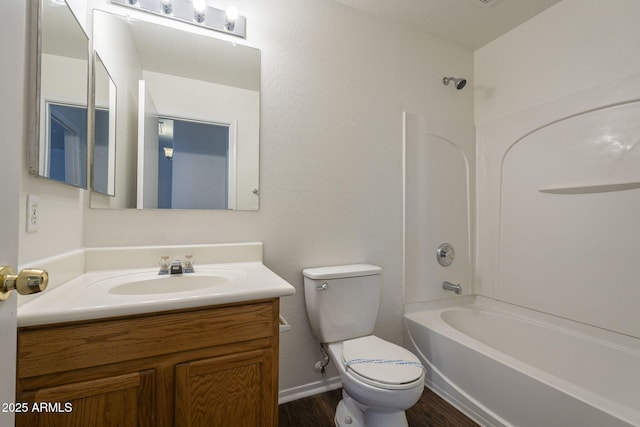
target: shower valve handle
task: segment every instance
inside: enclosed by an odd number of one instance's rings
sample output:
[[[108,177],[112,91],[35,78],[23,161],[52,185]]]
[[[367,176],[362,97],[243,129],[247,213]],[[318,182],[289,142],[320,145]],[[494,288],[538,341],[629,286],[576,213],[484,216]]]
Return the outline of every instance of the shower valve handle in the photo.
[[[438,247],[437,252],[437,260],[440,265],[446,267],[452,264],[455,258],[455,253],[454,249],[452,245],[448,243],[443,243]]]

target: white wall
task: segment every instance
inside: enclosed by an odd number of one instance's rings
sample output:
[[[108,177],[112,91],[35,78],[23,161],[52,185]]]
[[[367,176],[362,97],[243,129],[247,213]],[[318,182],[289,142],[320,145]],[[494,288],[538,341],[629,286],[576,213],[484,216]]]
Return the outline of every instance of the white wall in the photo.
[[[144,80],[139,80],[138,108],[138,126],[137,149],[137,208],[157,208],[158,204],[158,183],[159,177],[158,173],[159,165],[159,124],[158,111],[152,96]]]
[[[635,122],[619,125],[617,115],[611,112],[589,119],[585,112],[611,104],[640,98],[640,58],[629,53],[636,51],[640,33],[637,23],[640,13],[640,4],[635,1],[619,0],[614,5],[590,0],[565,0],[474,53],[476,83],[475,114],[477,129],[478,166],[477,264],[475,283],[477,293],[636,336],[638,294],[633,287],[639,271],[627,258],[637,243],[633,239],[640,231],[636,226],[624,229],[616,225],[633,222],[619,218],[639,203],[637,190],[608,194],[569,195],[550,197],[537,191],[543,187],[607,184],[640,180],[637,167],[630,167],[634,154],[612,156],[598,145],[602,132],[611,129],[629,135],[628,127],[638,130]],[[601,250],[609,245],[620,250],[619,256]],[[625,142],[637,143],[637,135],[632,132]],[[593,126],[600,119],[606,126]],[[559,133],[546,133],[558,127]],[[607,211],[613,205],[621,210]],[[562,120],[547,129],[547,125]]]
[[[43,54],[42,59],[41,97],[45,100],[64,102],[86,106],[87,102],[87,89],[88,81],[87,72],[88,68],[86,59],[83,60],[59,55]]]

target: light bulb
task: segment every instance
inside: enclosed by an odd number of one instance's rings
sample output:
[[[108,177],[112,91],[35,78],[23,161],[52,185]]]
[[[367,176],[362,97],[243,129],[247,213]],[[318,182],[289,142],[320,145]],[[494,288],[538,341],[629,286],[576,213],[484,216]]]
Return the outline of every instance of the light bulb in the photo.
[[[226,9],[226,19],[230,22],[231,22],[235,23],[239,15],[237,7],[236,7],[232,5]]]
[[[228,31],[234,31],[236,21],[239,15],[238,10],[235,6],[231,5],[226,10],[225,29]]]
[[[193,5],[194,11],[198,12],[199,13],[204,13],[206,10],[207,5],[205,0],[193,0]]]
[[[194,21],[198,23],[203,23],[205,19],[205,14],[207,6],[205,0],[193,0],[194,16]]]
[[[160,0],[160,1],[162,8],[163,13],[167,14],[168,15],[172,13],[172,0]]]

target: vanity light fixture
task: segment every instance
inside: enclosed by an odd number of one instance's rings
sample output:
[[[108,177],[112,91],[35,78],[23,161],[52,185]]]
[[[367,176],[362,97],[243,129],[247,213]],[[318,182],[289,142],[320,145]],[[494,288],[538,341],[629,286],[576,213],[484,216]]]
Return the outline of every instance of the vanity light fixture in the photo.
[[[164,155],[167,159],[171,161],[173,157],[173,153],[174,151],[173,147],[163,147]]]
[[[246,17],[239,15],[236,6],[230,6],[225,10],[212,7],[207,4],[206,0],[109,0],[113,3],[119,5],[137,9],[146,12],[174,19],[214,30],[223,33],[243,38],[246,38]]]

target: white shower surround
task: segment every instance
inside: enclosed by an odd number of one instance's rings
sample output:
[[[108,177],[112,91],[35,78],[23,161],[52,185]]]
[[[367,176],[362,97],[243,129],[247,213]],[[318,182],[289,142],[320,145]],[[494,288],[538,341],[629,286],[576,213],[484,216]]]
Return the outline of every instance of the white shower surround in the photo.
[[[640,182],[640,128],[636,119],[640,114],[640,75],[634,75],[478,127],[478,190],[478,255],[479,279],[476,283],[478,294],[640,338],[640,325],[637,309],[640,299],[640,289],[637,285],[640,267],[634,260],[640,238],[640,227],[635,227],[634,214],[640,207],[640,188],[600,192],[602,185],[626,185]],[[548,189],[577,194],[551,194],[544,192]]]
[[[640,231],[632,219],[640,209],[640,101],[640,73],[477,127],[478,248],[476,292],[491,298],[476,306],[466,297],[429,303],[441,290],[441,280],[459,273],[439,266],[427,247],[412,245],[413,240],[429,240],[432,227],[442,236],[456,236],[465,226],[464,215],[451,222],[439,222],[415,198],[466,198],[469,204],[471,191],[458,188],[464,181],[424,181],[416,171],[433,169],[442,158],[425,156],[420,167],[410,167],[416,146],[439,144],[452,129],[433,127],[430,133],[428,119],[406,120],[407,187],[406,202],[406,344],[422,358],[429,372],[427,384],[483,425],[519,426],[558,425],[640,425],[638,374],[640,363],[640,333],[637,309],[640,299],[640,265],[635,262]],[[467,311],[434,309],[468,303]],[[499,314],[502,310],[517,314],[517,319]],[[452,156],[449,160],[464,164],[464,157]],[[420,273],[411,272],[414,265],[424,265]],[[427,127],[418,131],[421,120]],[[547,325],[538,325],[541,317]],[[408,184],[416,180],[423,185]]]
[[[476,178],[475,249],[472,293],[519,304],[538,311],[521,311],[520,316],[537,316],[541,310],[554,313],[553,321],[564,322],[569,338],[587,323],[597,325],[590,328],[631,343],[637,354],[637,328],[640,323],[636,308],[640,303],[637,264],[627,260],[637,252],[638,227],[624,217],[629,211],[637,212],[639,189],[630,184],[639,181],[637,135],[626,119],[626,152],[616,160],[587,153],[572,157],[567,149],[586,137],[575,132],[564,146],[555,146],[545,139],[533,141],[527,135],[543,136],[550,124],[571,124],[569,118],[575,118],[581,132],[587,123],[608,122],[608,118],[592,120],[591,112],[618,105],[613,110],[633,109],[632,102],[640,98],[640,63],[637,57],[630,57],[627,49],[640,35],[637,25],[631,23],[640,13],[638,2],[620,1],[626,8],[624,12],[591,0],[565,0],[554,7],[475,53]],[[534,388],[544,385],[549,373],[491,347],[486,353],[471,348],[479,342],[468,336],[457,342],[454,338],[465,335],[440,320],[446,327],[435,335],[424,328],[423,332],[439,338],[418,350],[436,359],[430,370],[453,391],[448,397],[467,413],[473,412],[456,393],[478,400],[487,398],[481,395],[507,391],[508,397],[524,396],[510,380],[522,379],[520,366],[529,369],[525,379]],[[622,425],[639,423],[638,414],[624,410],[596,408],[593,401],[585,406],[572,399],[577,394],[596,396],[596,400],[615,400],[609,384],[587,388],[575,382],[563,380],[562,388],[552,391],[561,403],[559,410],[582,407],[574,419],[588,419],[599,411],[616,413]],[[407,270],[405,280],[407,307],[443,297],[437,265],[429,253],[415,252],[406,244],[405,263],[430,262],[429,275],[413,276]],[[482,372],[479,359],[497,369],[503,377],[486,375],[479,380],[483,387],[473,389],[473,379],[447,378],[451,372],[471,367],[471,373]],[[553,188],[589,187],[600,191],[599,185],[618,185],[626,191],[589,194],[545,194],[538,191]],[[564,206],[563,222],[535,221],[535,214],[548,214],[558,202]],[[528,159],[548,162],[559,161],[546,176],[541,164],[526,171]],[[615,232],[607,234],[597,213],[615,215],[616,220],[609,225]],[[640,396],[637,383],[621,383],[630,396]],[[554,268],[547,271],[544,256],[558,256]],[[515,247],[526,247],[528,252],[518,260],[514,251]],[[517,418],[505,418],[505,424],[526,425]],[[536,344],[542,348],[553,346],[552,341],[543,339]],[[439,230],[443,235],[456,231],[456,224],[448,224],[449,230]],[[577,159],[570,169],[560,167],[568,159]],[[561,240],[562,250],[554,251],[561,234],[571,237]],[[541,387],[537,396],[546,396],[550,388]],[[550,411],[556,403],[551,401],[540,411]],[[517,405],[525,408],[532,400],[516,401]],[[596,238],[578,240],[582,236],[596,232]],[[455,363],[449,356],[457,354],[464,360]],[[422,196],[433,193],[433,187],[426,186]],[[603,364],[616,364],[615,358],[607,358]],[[489,418],[476,418],[483,424],[490,425]],[[619,212],[612,208],[612,203],[622,203]],[[542,43],[546,36],[553,38],[555,43]],[[570,257],[572,263],[562,264],[562,257]],[[574,359],[566,367],[578,368]],[[490,413],[502,408],[486,406]],[[496,380],[507,380],[502,388]],[[442,227],[437,222],[429,227]],[[453,304],[464,301],[458,297]],[[521,310],[513,304],[510,309]]]

